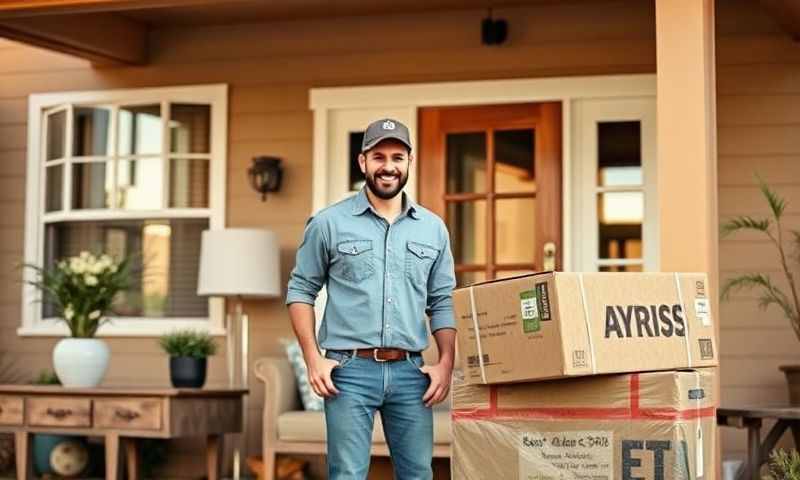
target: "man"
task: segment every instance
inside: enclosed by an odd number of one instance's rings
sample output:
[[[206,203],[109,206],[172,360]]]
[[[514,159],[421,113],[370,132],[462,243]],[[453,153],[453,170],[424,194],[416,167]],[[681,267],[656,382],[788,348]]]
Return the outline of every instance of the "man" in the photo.
[[[397,480],[428,480],[432,478],[433,421],[431,407],[448,396],[454,358],[455,328],[452,306],[452,291],[455,286],[453,259],[446,225],[438,216],[413,202],[404,191],[413,157],[408,128],[397,120],[382,119],[367,126],[358,161],[367,183],[359,193],[322,210],[308,220],[288,286],[286,299],[293,327],[303,351],[312,389],[325,398],[329,480],[365,480],[369,468],[371,440],[376,410],[380,413]],[[315,336],[314,301],[323,284],[327,286],[328,298],[319,334],[319,345],[326,353],[320,355]],[[424,365],[420,352],[428,346],[428,330],[424,320],[426,312],[430,317],[430,326],[440,353],[437,365]]]

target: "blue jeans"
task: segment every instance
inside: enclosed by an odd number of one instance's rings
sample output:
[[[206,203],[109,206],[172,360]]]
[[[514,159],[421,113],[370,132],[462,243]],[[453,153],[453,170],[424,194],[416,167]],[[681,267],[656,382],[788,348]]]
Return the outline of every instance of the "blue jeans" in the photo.
[[[370,452],[375,412],[380,411],[383,429],[389,449],[396,480],[432,480],[433,423],[432,410],[424,405],[422,398],[431,381],[420,369],[424,362],[419,354],[406,359],[388,362],[377,362],[372,359],[353,356],[352,352],[326,351],[326,357],[340,362],[332,371],[332,380],[340,394],[325,399],[325,409],[327,433],[328,480],[363,480],[367,478],[370,460]]]

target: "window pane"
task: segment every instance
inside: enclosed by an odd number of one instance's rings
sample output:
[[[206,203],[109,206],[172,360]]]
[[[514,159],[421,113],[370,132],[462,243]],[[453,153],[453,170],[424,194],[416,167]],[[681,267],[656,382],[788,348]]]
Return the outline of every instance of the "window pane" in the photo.
[[[365,183],[365,179],[364,175],[361,171],[358,161],[358,157],[360,153],[364,135],[363,131],[357,132],[349,132],[349,182],[350,190],[360,190]]]
[[[113,187],[110,172],[111,162],[92,162],[88,163],[72,163],[72,200],[71,204],[73,209],[82,209],[105,208],[109,207]]]
[[[598,185],[605,186],[631,185],[635,186],[643,184],[641,154],[641,128],[639,121],[628,121],[624,122],[598,122]]]
[[[486,280],[486,276],[485,271],[470,271],[466,272],[457,272],[456,275],[457,284],[457,288],[468,286],[475,283]]]
[[[447,206],[447,222],[455,262],[459,264],[478,264],[486,262],[486,242],[487,228],[486,201],[480,200],[469,202],[450,202]]]
[[[209,206],[209,161],[201,159],[171,159],[170,170],[170,198],[169,207],[182,208],[203,208]]]
[[[171,104],[170,109],[170,137],[171,153],[210,153],[210,105],[194,104]]]
[[[46,168],[46,191],[45,212],[58,211],[62,209],[63,197],[63,164],[56,165]]]
[[[535,198],[516,198],[514,199],[500,199],[496,201],[495,216],[495,247],[497,263],[532,263],[535,259],[536,236],[535,231]]]
[[[599,248],[598,257],[602,259],[615,258],[642,258],[643,192],[608,192],[598,194]]]
[[[66,153],[65,149],[66,127],[66,111],[61,111],[48,115],[46,138],[47,138],[46,155],[47,161],[64,157]]]
[[[118,297],[115,302],[115,311],[122,316],[169,317],[208,317],[208,302],[206,298],[197,296],[196,292],[201,232],[208,227],[208,219],[182,219],[178,220],[135,220],[113,221],[69,222],[47,224],[45,240],[46,265],[52,265],[61,258],[79,254],[81,250],[100,251],[116,256],[132,254],[138,257],[133,269],[131,289]],[[47,317],[55,315],[51,305],[45,305],[43,314]]]
[[[73,135],[73,156],[104,156],[108,154],[108,146],[110,126],[110,113],[107,109],[86,107],[75,107],[74,112]]]
[[[160,153],[162,145],[162,126],[160,105],[146,105],[148,106],[122,107],[119,111],[119,128],[118,155],[152,154]]]
[[[640,263],[639,265],[613,265],[609,266],[609,265],[599,267],[599,271],[604,272],[643,272],[643,267]]]
[[[134,210],[141,209],[163,209],[163,162],[159,159],[144,159],[142,160],[119,160],[117,164],[117,205],[121,208]]]
[[[484,192],[486,188],[486,135],[482,132],[470,133],[447,134],[446,141],[447,183],[447,193],[463,193]]]
[[[531,192],[535,190],[535,173],[534,169],[535,153],[535,132],[531,129],[519,130],[499,131],[494,133],[495,187],[495,192]]]

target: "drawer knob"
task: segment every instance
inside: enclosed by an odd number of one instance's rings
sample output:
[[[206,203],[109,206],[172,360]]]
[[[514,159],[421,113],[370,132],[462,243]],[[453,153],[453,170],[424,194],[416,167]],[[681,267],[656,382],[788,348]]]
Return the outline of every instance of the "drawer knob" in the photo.
[[[47,408],[46,414],[51,416],[57,419],[62,419],[72,414],[72,410],[65,408]]]
[[[131,421],[139,417],[141,415],[137,412],[132,410],[126,409],[115,409],[115,416],[119,418],[127,421]]]

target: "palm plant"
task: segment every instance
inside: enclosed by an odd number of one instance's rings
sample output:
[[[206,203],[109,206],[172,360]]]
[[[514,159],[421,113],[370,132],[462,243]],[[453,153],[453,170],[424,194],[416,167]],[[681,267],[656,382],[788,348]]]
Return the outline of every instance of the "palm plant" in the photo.
[[[751,230],[763,233],[771,242],[777,250],[783,273],[788,281],[789,293],[784,293],[772,280],[768,275],[759,273],[747,273],[728,279],[723,286],[721,293],[721,299],[728,299],[732,291],[739,289],[756,289],[760,291],[759,305],[763,310],[772,305],[778,306],[789,320],[798,340],[800,340],[800,303],[798,299],[798,293],[793,274],[789,264],[789,258],[800,264],[800,231],[790,230],[794,252],[788,253],[784,242],[787,235],[781,222],[786,208],[787,202],[769,187],[760,177],[756,177],[761,191],[769,206],[772,218],[754,218],[750,216],[737,216],[724,223],[721,228],[721,236],[727,236],[742,230]]]

